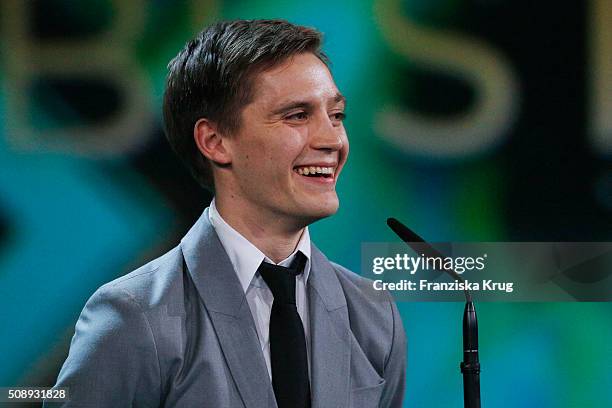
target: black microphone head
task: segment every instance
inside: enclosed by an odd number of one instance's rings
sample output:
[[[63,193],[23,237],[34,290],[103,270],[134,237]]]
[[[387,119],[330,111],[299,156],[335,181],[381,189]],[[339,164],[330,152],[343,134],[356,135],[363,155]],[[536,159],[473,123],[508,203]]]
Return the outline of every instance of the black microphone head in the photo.
[[[411,230],[395,218],[391,217],[387,219],[387,224],[403,241],[408,243],[411,242],[425,242],[423,238]]]
[[[396,219],[391,217],[387,219],[387,225],[412,249],[416,252],[426,255],[427,257],[438,258],[444,258],[444,255],[442,254],[430,244],[417,234]],[[458,281],[463,282],[465,281],[462,276],[452,269],[447,269],[443,268],[442,271],[448,274]],[[472,300],[469,290],[465,289],[465,294],[468,301]]]

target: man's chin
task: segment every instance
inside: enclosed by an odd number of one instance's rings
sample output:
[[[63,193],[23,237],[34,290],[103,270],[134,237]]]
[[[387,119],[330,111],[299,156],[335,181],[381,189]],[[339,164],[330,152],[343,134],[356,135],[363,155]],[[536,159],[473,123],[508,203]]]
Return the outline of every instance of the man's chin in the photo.
[[[308,220],[308,224],[312,223],[321,219],[326,218],[333,215],[337,212],[340,204],[336,201],[335,202],[323,203],[325,204],[318,203],[318,205],[314,205],[304,211],[304,218]]]

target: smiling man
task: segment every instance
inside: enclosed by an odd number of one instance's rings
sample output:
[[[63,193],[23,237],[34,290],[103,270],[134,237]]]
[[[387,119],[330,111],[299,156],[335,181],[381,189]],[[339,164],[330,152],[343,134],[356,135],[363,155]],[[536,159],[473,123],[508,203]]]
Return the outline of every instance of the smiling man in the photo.
[[[77,323],[68,358],[59,374],[57,386],[68,387],[71,400],[64,406],[127,407],[221,407],[282,408],[401,407],[403,395],[406,357],[405,335],[397,308],[387,293],[373,291],[371,282],[328,260],[311,242],[307,225],[336,213],[339,203],[335,188],[350,148],[343,123],[346,100],[334,83],[326,57],[320,50],[321,35],[318,31],[277,20],[217,22],[203,31],[171,61],[164,101],[164,117],[168,141],[202,185],[216,192],[214,200],[175,249],[139,269],[100,288],[87,303]]]

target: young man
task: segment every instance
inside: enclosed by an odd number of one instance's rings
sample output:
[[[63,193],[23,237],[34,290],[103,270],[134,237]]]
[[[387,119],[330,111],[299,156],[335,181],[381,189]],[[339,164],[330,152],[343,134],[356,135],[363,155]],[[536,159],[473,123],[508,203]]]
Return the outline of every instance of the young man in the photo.
[[[88,301],[78,321],[68,357],[60,373],[56,386],[69,387],[71,402],[65,406],[126,407],[225,407],[280,408],[401,407],[403,395],[406,353],[405,336],[398,310],[387,293],[373,293],[371,282],[329,261],[310,241],[308,225],[337,211],[339,203],[334,187],[348,156],[349,145],[343,124],[345,100],[333,81],[325,56],[320,50],[320,32],[278,20],[220,22],[210,26],[187,44],[170,64],[163,112],[169,142],[202,185],[215,190],[215,199],[175,249],[137,270],[102,287]]]

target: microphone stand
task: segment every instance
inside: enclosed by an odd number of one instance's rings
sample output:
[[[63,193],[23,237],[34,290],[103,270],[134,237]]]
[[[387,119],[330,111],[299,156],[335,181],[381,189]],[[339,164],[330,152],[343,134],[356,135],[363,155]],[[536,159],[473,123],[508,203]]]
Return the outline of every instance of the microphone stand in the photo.
[[[480,369],[478,349],[478,330],[477,317],[472,297],[466,285],[464,290],[466,301],[463,317],[463,360],[460,365],[461,373],[463,374],[464,402],[464,408],[481,408],[480,395]],[[407,227],[394,218],[387,218],[387,225],[410,247],[417,252],[421,252],[428,257],[435,258],[444,258],[444,256],[422,238]],[[465,282],[462,276],[452,269],[448,270],[443,268],[443,271],[448,273],[452,277],[461,282]]]

